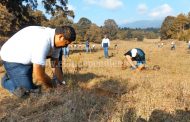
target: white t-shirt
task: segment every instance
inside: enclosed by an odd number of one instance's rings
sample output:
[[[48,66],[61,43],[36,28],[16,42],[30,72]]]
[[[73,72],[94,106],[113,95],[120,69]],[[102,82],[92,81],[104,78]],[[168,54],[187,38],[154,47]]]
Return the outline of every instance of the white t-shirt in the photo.
[[[102,42],[101,46],[102,45],[103,48],[103,43],[108,43],[108,46],[110,46],[110,40],[107,38],[103,38]]]
[[[39,26],[29,26],[19,31],[14,35],[2,46],[0,54],[3,61],[18,63],[26,64],[30,64],[34,63],[36,64],[45,65],[46,58],[47,56],[51,56],[55,58],[58,58],[60,50],[61,49],[58,49],[54,48],[54,41],[55,29],[48,28]]]

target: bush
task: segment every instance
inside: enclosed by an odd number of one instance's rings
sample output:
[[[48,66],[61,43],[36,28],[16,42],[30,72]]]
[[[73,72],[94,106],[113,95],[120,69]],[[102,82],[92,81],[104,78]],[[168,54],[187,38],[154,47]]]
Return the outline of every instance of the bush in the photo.
[[[137,41],[143,41],[144,40],[144,36],[142,35],[138,35],[137,37]]]
[[[190,28],[188,31],[181,33],[180,34],[178,39],[180,40],[178,41],[188,41],[190,38]]]

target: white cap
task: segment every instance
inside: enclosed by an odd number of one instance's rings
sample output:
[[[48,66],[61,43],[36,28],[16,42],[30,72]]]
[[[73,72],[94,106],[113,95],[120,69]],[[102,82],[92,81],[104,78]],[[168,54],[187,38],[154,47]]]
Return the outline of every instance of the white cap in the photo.
[[[131,51],[132,57],[135,57],[137,54],[137,49],[132,49]]]

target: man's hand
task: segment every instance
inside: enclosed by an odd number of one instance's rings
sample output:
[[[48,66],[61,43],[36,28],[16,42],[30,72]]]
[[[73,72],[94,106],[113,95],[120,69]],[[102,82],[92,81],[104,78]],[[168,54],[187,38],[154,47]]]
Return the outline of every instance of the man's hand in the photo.
[[[53,58],[52,57],[51,62],[54,62],[54,64],[52,68],[53,74],[54,74],[53,79],[57,81],[57,83],[61,83],[63,80],[63,76],[62,67],[60,66],[63,66],[59,64],[63,62],[59,62],[58,58]]]
[[[136,69],[137,68],[135,64],[133,63],[132,58],[131,56],[127,55],[126,54],[126,58],[128,62],[132,67],[134,69]]]
[[[55,83],[56,87],[58,85],[63,85],[64,84],[65,86],[66,82],[64,81],[62,81],[58,80],[56,76],[53,76],[52,82]]]
[[[51,88],[54,87],[54,86],[51,81],[51,79],[45,72],[45,67],[41,65],[37,64],[33,64],[33,72],[35,80],[36,80],[42,84],[46,86],[45,87]]]
[[[131,69],[131,70],[135,70],[138,69],[136,66],[132,66]]]

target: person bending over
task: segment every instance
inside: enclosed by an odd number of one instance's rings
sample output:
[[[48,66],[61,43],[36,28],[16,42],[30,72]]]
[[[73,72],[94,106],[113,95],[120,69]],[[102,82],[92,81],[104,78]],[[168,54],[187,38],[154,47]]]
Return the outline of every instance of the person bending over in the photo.
[[[1,83],[2,87],[6,89],[11,93],[20,97],[21,97],[27,93],[30,93],[30,91],[38,88],[33,82],[33,77],[37,81],[41,83],[40,85],[45,87],[50,88],[54,87],[54,83],[50,77],[45,73],[45,69],[46,59],[50,58],[53,70],[55,75],[60,82],[64,81],[63,80],[63,75],[59,66],[58,60],[60,49],[61,48],[66,46],[76,39],[76,35],[75,31],[72,27],[68,26],[64,26],[53,29],[48,27],[34,26],[28,26],[19,31],[10,38],[2,47],[0,52],[4,67],[6,71]],[[16,94],[21,90],[22,88],[22,94]]]
[[[128,62],[131,66],[131,69],[134,69],[132,70],[136,69],[141,70],[145,68],[145,62],[146,64],[145,59],[145,54],[143,50],[139,48],[135,48],[133,49],[132,49],[125,53],[124,55],[126,58]],[[137,62],[135,65],[133,61],[136,61]]]

